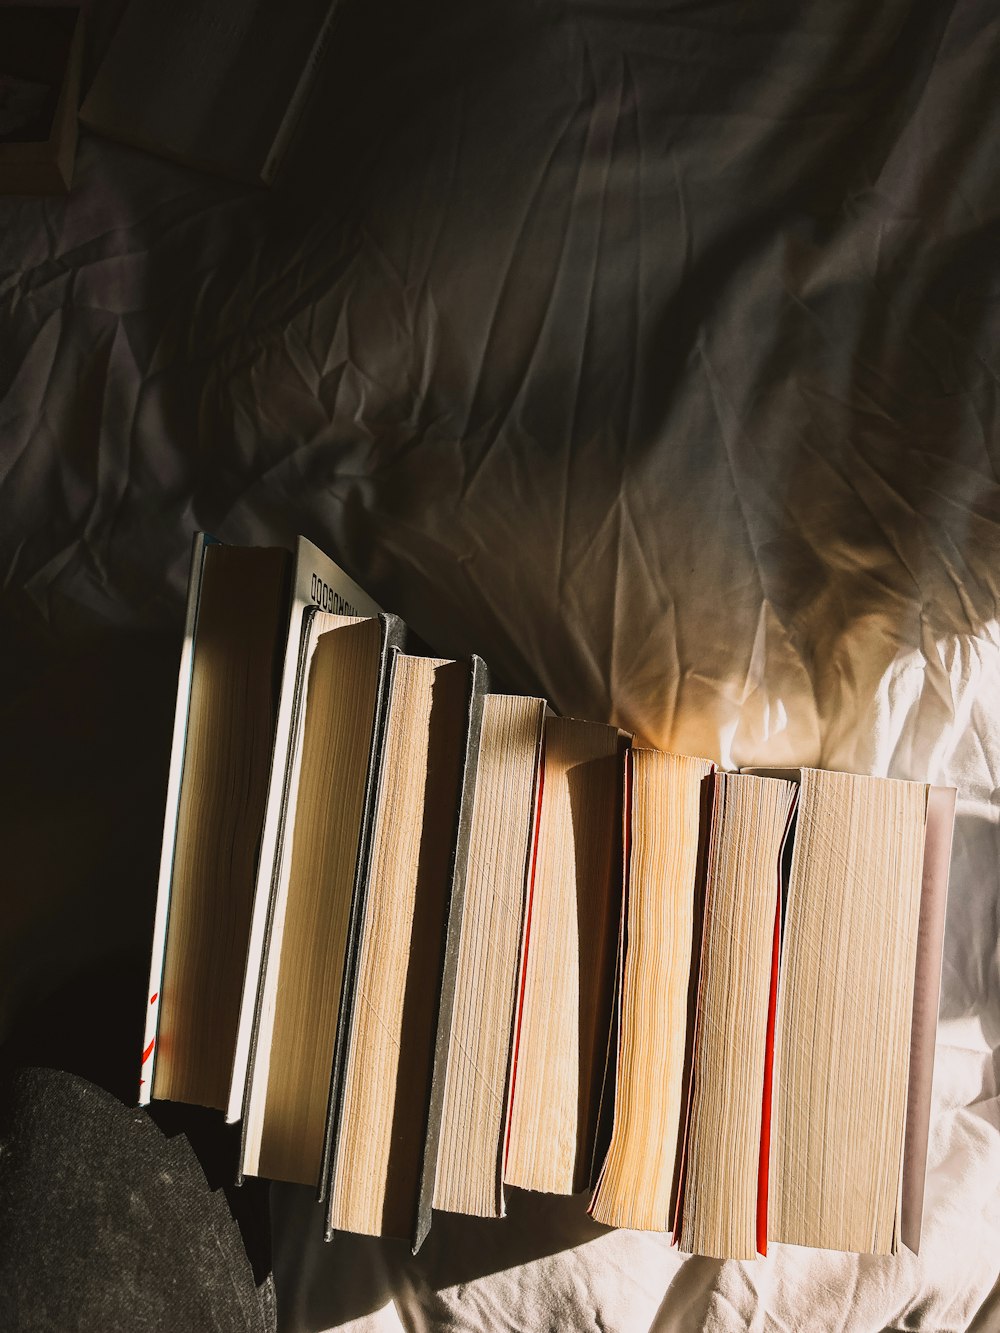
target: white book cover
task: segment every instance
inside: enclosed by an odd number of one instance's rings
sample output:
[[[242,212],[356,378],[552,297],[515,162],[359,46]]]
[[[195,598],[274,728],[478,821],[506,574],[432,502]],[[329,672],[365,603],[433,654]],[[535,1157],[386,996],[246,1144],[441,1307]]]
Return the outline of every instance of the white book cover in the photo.
[[[148,1105],[152,1089],[159,1010],[159,998],[162,980],[170,890],[172,877],[192,678],[193,650],[204,565],[205,550],[213,540],[204,533],[196,533],[193,541],[183,641],[180,662],[165,807],[164,829],[159,870],[139,1088],[139,1105]]]

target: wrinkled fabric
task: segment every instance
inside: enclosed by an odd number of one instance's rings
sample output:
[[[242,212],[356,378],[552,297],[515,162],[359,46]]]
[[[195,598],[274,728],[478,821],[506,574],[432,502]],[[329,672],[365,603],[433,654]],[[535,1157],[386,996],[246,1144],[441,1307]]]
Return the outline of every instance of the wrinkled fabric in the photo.
[[[503,1224],[439,1216],[418,1260],[397,1245],[344,1237],[327,1248],[308,1191],[277,1191],[275,1249],[280,1311],[287,1329],[940,1330],[1000,1327],[1000,1163],[998,918],[1000,839],[1000,441],[997,429],[1000,20],[984,0],[937,4],[672,3],[401,7],[345,5],[309,189],[249,191],[84,135],[68,200],[0,200],[0,541],[6,765],[0,835],[8,876],[0,1018],[10,1028],[57,983],[112,954],[142,956],[147,949],[190,531],[200,526],[236,543],[311,537],[440,653],[483,653],[502,686],[545,694],[562,713],[616,722],[650,743],[738,765],[804,763],[957,785],[959,797],[921,1254],[882,1260],[780,1247],[753,1265],[682,1258],[663,1237],[602,1230],[585,1218],[583,1202],[512,1194]],[[143,999],[102,1028],[131,1071]]]

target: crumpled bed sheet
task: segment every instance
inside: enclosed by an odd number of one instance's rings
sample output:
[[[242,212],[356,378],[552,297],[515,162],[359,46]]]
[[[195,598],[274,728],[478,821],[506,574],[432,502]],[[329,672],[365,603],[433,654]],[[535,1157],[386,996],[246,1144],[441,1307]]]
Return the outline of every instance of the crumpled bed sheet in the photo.
[[[89,980],[115,957],[145,965],[190,532],[201,526],[230,541],[267,543],[305,532],[442,653],[481,652],[506,687],[544,693],[562,713],[616,721],[649,743],[738,764],[813,764],[957,785],[958,801],[922,1251],[887,1260],[774,1246],[766,1261],[725,1264],[679,1255],[664,1236],[602,1230],[585,1216],[584,1202],[511,1192],[504,1223],[438,1215],[424,1251],[347,1236],[326,1247],[308,1190],[274,1189],[275,1278],[287,1330],[944,1330],[1000,1328],[1000,1166],[998,912],[1000,844],[1000,500],[997,410],[1000,180],[996,8],[978,0],[923,6],[904,3],[435,6],[407,15],[381,3],[346,7],[330,131],[309,191],[250,191],[84,135],[68,200],[0,200],[0,541],[3,573],[4,897],[2,1020],[5,1030],[64,986],[76,995],[60,1038],[133,1060],[139,1014]]]

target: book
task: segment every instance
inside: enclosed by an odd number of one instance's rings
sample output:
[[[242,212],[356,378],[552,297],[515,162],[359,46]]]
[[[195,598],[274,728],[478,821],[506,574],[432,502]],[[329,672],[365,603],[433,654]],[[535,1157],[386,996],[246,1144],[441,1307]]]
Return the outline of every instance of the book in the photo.
[[[621,921],[612,1130],[608,1151],[589,1210],[594,1219],[609,1226],[654,1230],[671,1230],[676,1206],[680,1149],[683,1139],[693,1024],[693,1007],[701,946],[703,845],[714,765],[708,761],[635,747],[628,756],[624,821],[625,885]]]
[[[774,1022],[771,1001],[778,960],[781,860],[798,794],[794,782],[745,774],[721,773],[714,775],[689,1099],[678,1203],[680,1249],[711,1257],[753,1259],[767,1244],[767,1180],[770,1108],[770,1058]]]
[[[281,866],[281,849],[292,771],[292,751],[301,704],[308,646],[311,608],[335,615],[378,617],[382,609],[332,560],[301,536],[297,543],[290,604],[284,638],[273,748],[256,869],[245,967],[225,1111],[227,1121],[236,1122],[243,1114],[253,1042],[263,1001],[264,957],[270,932]]]
[[[465,908],[474,807],[481,771],[480,759],[489,675],[483,660],[474,655],[469,663],[470,681],[450,878],[450,884],[429,1099],[416,1222],[413,1235],[413,1252],[417,1252],[430,1229],[440,1147],[441,1129],[452,1033],[460,946],[465,924]]]
[[[244,1051],[249,1052],[249,1024],[244,1013],[248,973],[255,996],[267,906],[258,889],[258,868],[266,862],[268,889],[282,792],[274,777],[274,759],[287,753],[304,610],[311,605],[375,612],[379,610],[348,576],[304,538],[299,538],[294,556],[283,548],[231,548],[199,533],[194,538],[167,786],[139,1088],[140,1106],[154,1097],[220,1108],[231,1106],[233,1065],[240,1059],[241,1025],[245,1027]]]
[[[622,885],[621,832],[626,737],[611,725],[551,717],[546,718],[536,857],[530,883],[515,1040],[509,1133],[503,1179],[510,1185],[556,1193],[572,1193],[590,1185],[594,1175],[604,1074],[608,1060]]]
[[[243,4],[235,0],[130,0],[80,111],[83,124],[107,136],[186,164],[249,183],[270,184],[275,180],[302,126],[322,73],[337,10],[336,0],[321,0],[291,5],[272,0]]]
[[[776,1241],[875,1254],[896,1254],[902,1242],[915,1249],[919,1240],[946,888],[955,792],[920,783],[802,769],[797,825],[788,884],[774,1054],[774,1111],[769,1190],[769,1234]]]
[[[485,698],[462,920],[457,954],[453,1012],[450,1025],[440,1025],[445,1068],[440,1140],[433,1191],[433,1208],[487,1217],[504,1215],[503,1156],[508,1120],[514,1015],[524,922],[526,882],[533,850],[545,704],[541,699],[489,693]]]
[[[486,672],[478,658],[468,663],[396,653],[392,666],[369,870],[361,896],[344,1007],[346,1019],[342,1069],[332,1101],[326,1164],[327,1230],[409,1238],[416,1250],[426,1233],[437,1158],[436,1139],[440,1118],[439,1020],[450,1012],[455,970],[448,947],[459,931]]]
[[[71,188],[77,141],[77,118],[83,50],[83,20],[79,6],[5,4],[0,7],[0,194],[25,195],[64,193]]]
[[[183,761],[170,854],[169,917],[158,981],[150,985],[157,1015],[157,1037],[150,1069],[155,1097],[219,1107],[224,1104],[236,1026],[251,908],[255,850],[263,814],[275,721],[274,681],[281,624],[286,612],[290,557],[283,548],[245,549],[205,543],[200,562],[189,689],[184,718]]]
[[[899,1239],[914,1253],[919,1252],[926,1173],[934,1062],[941,986],[945,918],[957,799],[957,790],[934,785],[929,788],[921,881],[921,896],[910,1042],[906,1124],[903,1154]]]
[[[240,1168],[243,1173],[319,1186],[344,979],[347,967],[352,905],[367,866],[368,837],[381,754],[381,723],[392,652],[403,644],[404,628],[395,617],[357,618],[308,609],[304,637],[300,703],[289,756],[288,794],[282,818],[286,836],[279,837],[268,933],[263,958],[244,1109]]]

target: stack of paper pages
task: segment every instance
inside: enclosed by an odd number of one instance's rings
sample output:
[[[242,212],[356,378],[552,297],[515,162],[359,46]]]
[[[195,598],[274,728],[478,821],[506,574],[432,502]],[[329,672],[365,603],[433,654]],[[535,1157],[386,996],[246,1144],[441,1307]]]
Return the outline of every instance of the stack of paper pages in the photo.
[[[424,1239],[435,1209],[501,1217],[505,1186],[590,1196],[590,1213],[606,1225],[672,1232],[682,1250],[717,1257],[753,1258],[773,1241],[886,1255],[919,1243],[954,792],[920,783],[810,769],[718,772],[710,761],[642,748],[611,724],[556,717],[543,700],[492,692],[482,661],[448,661],[415,651],[401,620],[383,613],[339,568],[303,539],[295,551],[228,548],[199,535],[195,547],[171,761],[140,1095],[214,1106],[243,1124],[240,1172],[312,1185],[324,1205],[326,1229]]]

